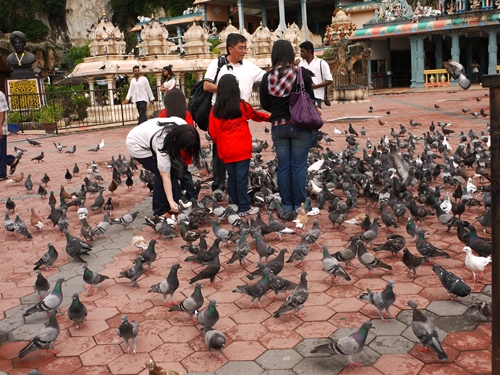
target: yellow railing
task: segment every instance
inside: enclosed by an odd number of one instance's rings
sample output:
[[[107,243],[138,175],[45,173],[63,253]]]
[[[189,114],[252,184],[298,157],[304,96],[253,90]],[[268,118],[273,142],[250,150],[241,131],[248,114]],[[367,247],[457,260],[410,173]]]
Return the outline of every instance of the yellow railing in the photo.
[[[446,69],[432,69],[430,70],[424,70],[425,83],[424,84],[425,87],[433,87],[450,85],[450,75]]]

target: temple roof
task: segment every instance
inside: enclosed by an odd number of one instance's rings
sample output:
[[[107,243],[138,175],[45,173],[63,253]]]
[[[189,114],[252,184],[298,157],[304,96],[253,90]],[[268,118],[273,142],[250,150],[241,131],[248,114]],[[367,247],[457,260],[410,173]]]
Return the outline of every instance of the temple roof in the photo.
[[[409,21],[405,23],[395,23],[371,26],[356,30],[348,40],[357,40],[379,38],[384,38],[398,36],[404,36],[455,30],[464,29],[470,30],[490,26],[499,26],[500,18],[500,14],[494,10],[487,13],[482,11],[480,15],[475,14],[463,15],[448,18],[436,17],[421,18],[419,22],[411,23]]]

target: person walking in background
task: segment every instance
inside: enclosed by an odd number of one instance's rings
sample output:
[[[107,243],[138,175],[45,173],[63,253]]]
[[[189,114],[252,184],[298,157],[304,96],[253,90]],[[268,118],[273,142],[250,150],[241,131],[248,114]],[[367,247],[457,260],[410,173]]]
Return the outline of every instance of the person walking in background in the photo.
[[[183,179],[178,179],[171,175],[172,188],[174,201],[178,202],[182,194],[183,189],[187,198],[189,199],[193,198],[198,200],[198,194],[194,187],[192,175],[187,169]],[[169,103],[169,108],[182,108],[183,102],[185,106],[186,98],[180,89],[173,88],[169,90],[165,96],[164,103],[165,108],[162,110],[158,116],[160,118],[165,118],[169,117],[167,110],[167,99]],[[180,150],[180,154],[183,161],[188,165],[192,164],[192,157],[190,157],[182,150]],[[188,125],[195,126],[190,112],[186,108],[185,120]]]
[[[325,61],[315,56],[313,44],[309,41],[305,41],[299,45],[301,59],[297,61],[299,66],[306,68],[312,73],[312,87],[314,90],[314,95],[317,105],[317,107],[321,109],[325,96],[326,87],[333,83],[333,78],[330,69],[329,64]],[[317,136],[318,132],[314,130],[311,147],[315,147],[318,146]]]
[[[225,57],[225,63],[220,69],[216,82],[213,81],[217,74],[218,64],[218,59],[214,59],[208,67],[204,79],[204,90],[213,93],[212,104],[216,102],[218,87],[218,83],[225,74],[231,74],[235,76],[239,82],[240,98],[248,102],[250,98],[254,84],[259,83],[266,72],[253,63],[244,59],[247,51],[247,39],[242,35],[238,33],[232,33],[227,36],[226,45],[227,53]],[[213,178],[212,189],[213,191],[225,184],[226,171],[224,163],[219,159],[217,150],[218,146],[214,141],[213,146]]]
[[[0,181],[6,180],[7,176],[7,141],[8,127],[7,114],[9,109],[6,98],[3,92],[0,91],[0,122],[2,129],[0,136]]]
[[[312,86],[312,81],[309,70],[295,65],[294,49],[288,40],[279,40],[274,43],[271,54],[271,60],[272,66],[269,72],[263,77],[260,87],[260,100],[262,108],[267,111],[271,112],[270,120],[272,125],[271,133],[278,160],[278,167],[277,171],[279,192],[282,199],[282,206],[285,211],[297,210],[306,199],[306,168],[308,152],[311,144],[312,131],[298,126],[290,122],[291,115],[289,107],[290,103],[290,93],[296,90],[296,81],[298,69],[301,69],[306,90],[312,99],[316,98]]]
[[[249,103],[240,98],[240,91],[236,77],[229,75],[225,75],[219,80],[217,98],[210,115],[209,124],[209,133],[214,143],[218,143],[218,155],[223,162],[228,172],[227,191],[230,197],[237,206],[239,216],[245,216],[254,214],[258,212],[258,208],[250,206],[251,199],[248,193],[248,176],[250,161],[252,154],[252,137],[247,120],[261,121],[269,121],[270,115],[256,111]]]
[[[176,80],[174,75],[172,71],[172,66],[171,64],[162,68],[162,79],[161,83],[160,90],[162,93],[162,101],[164,100],[165,96],[168,92],[176,87]]]
[[[480,66],[475,59],[471,65],[473,75],[475,84],[476,83],[479,83],[479,70]]]
[[[163,119],[151,119],[137,126],[130,131],[126,139],[126,146],[131,156],[135,158],[144,168],[155,174],[152,203],[154,215],[162,215],[170,211],[178,212],[178,205],[173,196],[171,177],[171,158],[180,158],[180,151],[183,150],[186,158],[191,158],[197,164],[200,154],[200,141],[199,134],[193,126],[185,126],[186,106],[185,99],[181,101],[169,100],[169,96],[175,95],[175,89],[167,94],[165,102],[167,112],[170,117]]]
[[[126,102],[128,103],[132,100],[135,104],[139,115],[138,120],[138,124],[144,123],[147,119],[146,113],[148,101],[153,105],[154,99],[155,99],[150,86],[149,82],[147,78],[141,75],[140,71],[140,67],[137,65],[133,67],[133,72],[134,78],[131,80],[129,89],[126,98]]]

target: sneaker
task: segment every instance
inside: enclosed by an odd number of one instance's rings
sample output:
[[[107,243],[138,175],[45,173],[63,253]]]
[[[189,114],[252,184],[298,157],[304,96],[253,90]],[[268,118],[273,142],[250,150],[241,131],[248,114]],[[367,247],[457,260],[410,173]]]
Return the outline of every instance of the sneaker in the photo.
[[[20,160],[16,158],[16,159],[10,166],[10,175],[13,175],[15,173],[17,165],[18,165],[19,161]]]
[[[260,211],[259,210],[257,207],[252,207],[248,210],[243,212],[239,212],[238,214],[240,217],[244,217],[249,215],[253,215]]]

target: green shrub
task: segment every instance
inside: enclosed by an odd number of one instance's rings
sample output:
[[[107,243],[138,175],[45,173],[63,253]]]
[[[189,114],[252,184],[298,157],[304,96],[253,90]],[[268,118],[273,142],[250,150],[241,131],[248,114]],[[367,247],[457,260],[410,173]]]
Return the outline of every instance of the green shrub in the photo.
[[[61,119],[63,113],[63,109],[61,105],[57,103],[50,103],[40,108],[35,115],[36,120],[41,123],[53,123]]]
[[[49,32],[49,27],[42,22],[38,20],[34,19],[22,18],[15,18],[13,22],[13,30],[18,30],[23,32],[26,36],[28,41],[33,42],[39,42],[45,40]]]
[[[9,111],[8,114],[8,123],[11,124],[18,124],[21,122],[21,118],[20,113],[19,111]]]

